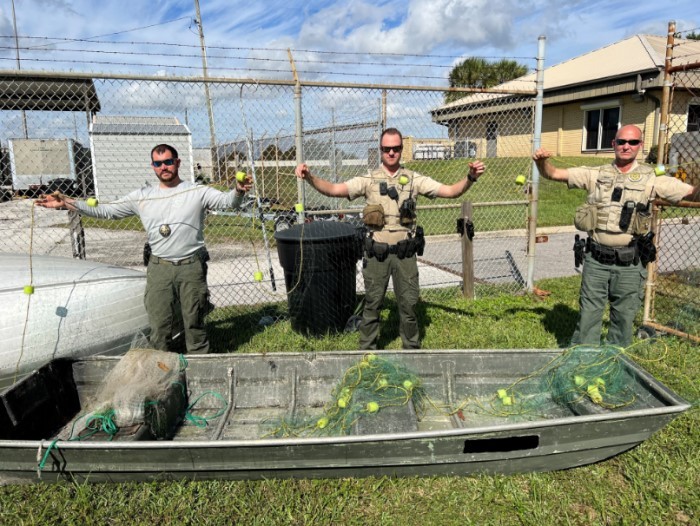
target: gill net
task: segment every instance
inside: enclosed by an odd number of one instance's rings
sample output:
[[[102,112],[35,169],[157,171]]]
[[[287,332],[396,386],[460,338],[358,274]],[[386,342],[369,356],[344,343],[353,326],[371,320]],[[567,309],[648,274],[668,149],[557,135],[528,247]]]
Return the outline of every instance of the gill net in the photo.
[[[392,408],[412,405],[419,420],[432,414],[464,420],[476,415],[518,421],[533,420],[564,411],[570,414],[595,414],[631,407],[637,399],[634,387],[637,379],[630,373],[625,358],[630,352],[616,347],[595,347],[577,346],[565,350],[542,367],[510,383],[478,395],[465,395],[450,404],[429,395],[423,379],[400,363],[369,353],[348,369],[333,389],[320,415],[305,416],[295,419],[284,419],[266,436],[287,437],[332,436],[352,434],[363,419],[381,419],[383,413]]]

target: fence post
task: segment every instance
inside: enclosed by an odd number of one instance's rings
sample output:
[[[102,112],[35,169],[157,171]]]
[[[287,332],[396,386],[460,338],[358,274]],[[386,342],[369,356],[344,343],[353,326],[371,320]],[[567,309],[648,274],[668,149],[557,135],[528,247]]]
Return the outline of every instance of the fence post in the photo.
[[[473,242],[467,234],[466,227],[468,221],[471,221],[472,213],[472,203],[469,201],[463,201],[461,205],[461,217],[464,225],[464,229],[461,236],[462,246],[462,264],[463,286],[463,297],[470,299],[474,299],[474,272],[473,249]]]
[[[669,21],[668,26],[667,43],[666,48],[664,68],[664,80],[663,84],[661,109],[658,144],[657,162],[660,164],[665,163],[667,140],[668,124],[670,109],[670,99],[672,82],[671,77],[671,69],[676,26],[674,21]]]
[[[657,163],[661,164],[665,162],[668,125],[668,120],[670,111],[671,89],[672,83],[670,70],[672,62],[675,37],[675,21],[669,21],[668,25],[667,42],[664,67],[664,76],[658,142]],[[647,264],[647,280],[646,278],[642,325],[648,325],[653,321],[655,292],[656,266],[654,261]],[[658,204],[652,203],[652,216],[651,231],[658,235],[660,224],[660,210]],[[658,244],[658,239],[654,239],[654,244]]]
[[[85,244],[85,234],[80,215],[77,211],[69,210],[68,214],[72,253],[73,257],[77,259],[86,259]]]
[[[532,180],[532,185],[529,194],[530,204],[528,218],[528,225],[527,276],[526,283],[527,291],[533,291],[534,281],[536,232],[538,213],[539,183],[539,172],[534,161],[531,166]],[[543,104],[544,68],[545,47],[546,37],[541,35],[538,40],[537,70],[536,77],[536,89],[537,91],[534,118],[534,131],[532,153],[541,146],[541,139]]]

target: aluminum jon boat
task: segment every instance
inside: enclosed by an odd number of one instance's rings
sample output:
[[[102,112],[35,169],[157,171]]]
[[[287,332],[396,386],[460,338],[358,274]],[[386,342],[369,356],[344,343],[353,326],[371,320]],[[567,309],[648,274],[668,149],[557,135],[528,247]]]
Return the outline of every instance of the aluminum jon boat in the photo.
[[[134,340],[141,341],[149,332],[148,318],[143,301],[146,279],[145,272],[92,261],[44,255],[0,254],[0,303],[3,307],[3,314],[0,318],[0,386],[8,385],[22,376],[54,358],[86,356],[96,354],[119,354],[127,351]]]
[[[196,414],[200,419],[180,418],[169,440],[155,440],[133,430],[108,437],[95,435],[80,440],[66,435],[119,357],[95,356],[77,360],[55,360],[0,394],[0,484],[69,481],[77,482],[206,479],[319,478],[372,476],[459,475],[478,473],[509,473],[558,470],[602,461],[637,446],[691,406],[627,357],[620,354],[618,376],[626,381],[625,404],[606,404],[608,393],[601,377],[587,387],[588,396],[578,396],[566,403],[553,400],[544,385],[542,372],[562,357],[561,350],[444,350],[378,351],[369,355],[360,351],[207,355],[187,357],[186,381],[174,391],[186,398],[187,415]],[[392,363],[395,371],[412,375],[393,389],[399,403],[372,404],[365,399],[356,415],[343,422],[342,434],[323,434],[338,422],[338,406],[352,405],[360,394],[348,394],[340,385],[357,385],[379,363]],[[385,389],[383,377],[371,381],[374,391]],[[408,393],[421,391],[420,404]]]

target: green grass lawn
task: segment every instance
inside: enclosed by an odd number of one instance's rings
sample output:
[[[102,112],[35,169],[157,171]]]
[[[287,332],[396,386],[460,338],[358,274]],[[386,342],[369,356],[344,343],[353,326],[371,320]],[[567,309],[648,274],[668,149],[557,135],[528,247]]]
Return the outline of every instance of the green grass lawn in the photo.
[[[406,478],[373,477],[362,479],[223,482],[203,481],[103,484],[73,484],[0,487],[0,524],[149,524],[168,525],[191,524],[299,524],[554,525],[564,524],[679,525],[700,523],[700,412],[696,406],[636,449],[596,465],[551,473],[493,476]],[[536,285],[552,293],[544,299],[533,296],[495,296],[467,302],[456,292],[447,300],[443,290],[438,302],[431,291],[424,291],[419,310],[425,348],[552,348],[565,346],[576,322],[579,277],[542,281]],[[211,321],[211,330],[228,336],[232,350],[245,352],[307,351],[357,348],[357,333],[307,339],[293,332],[287,320],[262,329],[255,323],[261,314],[275,314],[274,304],[256,313],[230,311]],[[640,363],[669,387],[696,404],[700,399],[700,352],[687,342],[671,338],[637,346],[634,350]],[[389,297],[379,344],[386,348],[400,348],[395,305]]]

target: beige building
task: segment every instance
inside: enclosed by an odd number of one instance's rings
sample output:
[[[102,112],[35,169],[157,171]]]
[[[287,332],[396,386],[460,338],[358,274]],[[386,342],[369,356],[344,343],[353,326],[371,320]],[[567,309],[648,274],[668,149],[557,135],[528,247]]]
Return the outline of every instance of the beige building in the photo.
[[[620,125],[635,124],[645,132],[644,155],[657,142],[660,122],[660,109],[664,76],[666,36],[635,35],[618,42],[545,69],[541,145],[559,156],[613,156],[611,142]],[[448,127],[450,138],[456,141],[468,139],[478,145],[478,157],[529,156],[532,149],[531,136],[534,98],[526,95],[489,94],[470,95],[432,110],[433,121]],[[700,79],[697,71],[677,74],[671,121],[685,123],[670,133],[697,132],[700,128],[700,99],[697,95]],[[700,41],[677,39],[674,66],[700,61]],[[535,88],[535,73],[501,85],[499,89],[525,90]]]

